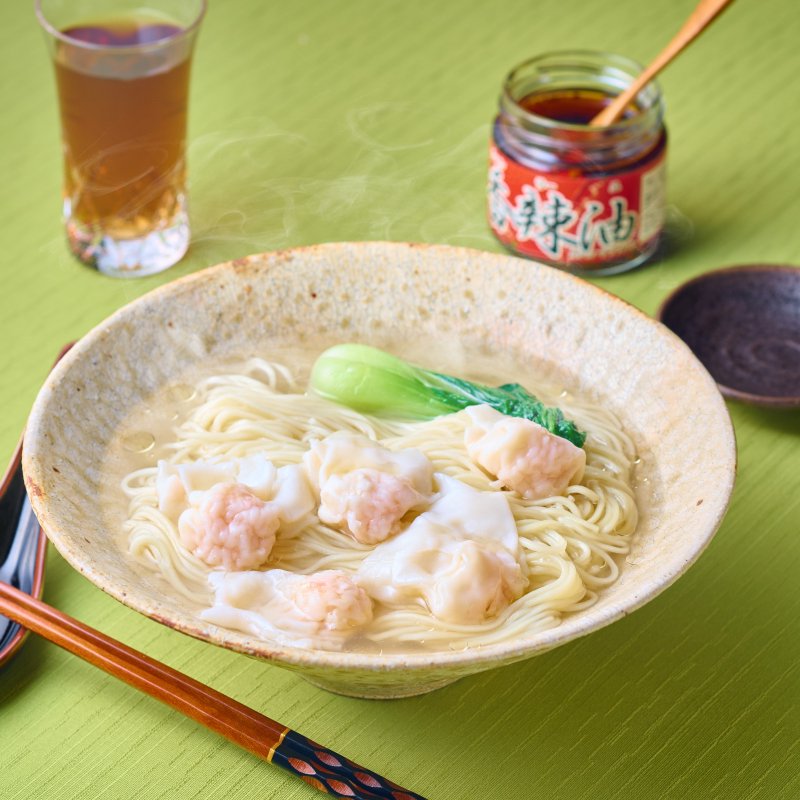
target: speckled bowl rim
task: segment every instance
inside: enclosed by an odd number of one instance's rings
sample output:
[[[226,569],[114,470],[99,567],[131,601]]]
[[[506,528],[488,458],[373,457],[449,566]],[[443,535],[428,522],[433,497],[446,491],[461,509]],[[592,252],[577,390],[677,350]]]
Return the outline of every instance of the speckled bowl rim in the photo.
[[[657,309],[655,316],[664,325],[664,315],[672,304],[687,291],[701,284],[713,283],[721,276],[733,274],[757,273],[764,274],[791,273],[792,277],[800,283],[800,267],[784,264],[744,264],[719,268],[694,277],[677,286],[662,302]],[[720,391],[724,396],[747,404],[778,409],[791,409],[800,407],[800,395],[764,395],[745,391],[718,381],[716,383]]]
[[[449,260],[462,256],[496,261],[498,266],[510,261],[525,264],[526,269],[546,271],[568,286],[579,286],[638,319],[640,323],[657,327],[670,346],[695,362],[706,398],[726,422],[727,437],[719,443],[726,471],[727,482],[720,486],[713,517],[704,529],[696,531],[684,559],[625,602],[610,602],[598,613],[595,606],[566,617],[558,626],[512,641],[455,651],[378,654],[316,650],[281,645],[195,621],[177,621],[159,614],[148,601],[121,591],[89,562],[85,561],[73,541],[75,534],[61,528],[42,495],[37,465],[23,454],[23,472],[34,509],[55,548],[78,572],[123,604],[167,626],[204,641],[290,668],[315,670],[317,675],[329,670],[343,674],[353,671],[378,673],[404,671],[410,674],[451,670],[464,675],[542,653],[612,623],[639,608],[670,586],[695,562],[713,538],[727,510],[736,474],[736,444],[727,408],[712,378],[683,342],[666,327],[622,299],[578,277],[534,262],[526,262],[511,256],[446,245],[370,241],[329,243],[254,254],[200,270],[152,290],[117,310],[78,341],[49,376],[33,405],[28,426],[28,439],[36,438],[46,410],[48,395],[66,372],[90,353],[94,344],[142,303],[155,300],[196,281],[205,281],[214,270],[245,269],[266,258],[274,262],[289,256],[346,253],[347,249],[363,247],[406,252],[410,248]],[[258,264],[257,269],[270,269],[271,264]]]

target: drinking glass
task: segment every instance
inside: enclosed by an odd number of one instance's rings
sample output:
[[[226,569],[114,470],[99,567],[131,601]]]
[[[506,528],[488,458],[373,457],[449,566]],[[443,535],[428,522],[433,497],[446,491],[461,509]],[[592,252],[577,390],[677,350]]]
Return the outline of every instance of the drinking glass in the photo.
[[[188,249],[190,233],[187,203],[185,150],[190,67],[194,44],[206,6],[205,0],[154,0],[144,8],[139,0],[36,0],[36,11],[54,63],[61,120],[64,170],[63,214],[69,248],[79,260],[105,274],[124,278],[157,273],[175,264]]]

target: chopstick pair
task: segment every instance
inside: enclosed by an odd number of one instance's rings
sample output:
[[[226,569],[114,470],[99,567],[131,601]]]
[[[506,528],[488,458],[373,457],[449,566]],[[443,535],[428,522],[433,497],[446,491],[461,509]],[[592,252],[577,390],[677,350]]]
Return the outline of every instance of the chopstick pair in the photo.
[[[275,763],[293,773],[318,790],[335,796],[367,800],[425,800],[422,796],[400,787],[377,774],[358,765],[225,695],[113,639],[7,584],[0,583],[0,613],[127,683],[159,700],[267,761]]]

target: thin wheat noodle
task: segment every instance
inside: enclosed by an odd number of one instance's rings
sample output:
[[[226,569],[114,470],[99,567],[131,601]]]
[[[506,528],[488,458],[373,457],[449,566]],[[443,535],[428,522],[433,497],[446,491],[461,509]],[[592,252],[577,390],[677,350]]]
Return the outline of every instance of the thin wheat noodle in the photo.
[[[569,487],[565,495],[530,501],[502,488],[470,460],[463,445],[464,414],[454,414],[423,422],[396,421],[365,415],[302,392],[284,365],[251,358],[241,374],[215,374],[197,385],[194,411],[176,428],[174,440],[167,448],[166,457],[173,464],[212,459],[223,461],[263,453],[278,466],[300,463],[310,441],[341,430],[365,435],[393,451],[417,447],[433,462],[435,469],[483,491],[504,491],[519,531],[521,555],[529,578],[528,590],[497,616],[475,625],[458,625],[437,620],[421,602],[390,609],[377,604],[374,619],[352,646],[369,649],[464,648],[503,642],[557,625],[564,615],[587,607],[619,576],[618,558],[628,552],[630,536],[636,528],[637,512],[632,485],[634,447],[612,413],[562,394],[557,403],[588,434],[585,446],[587,464],[581,483]],[[162,576],[174,590],[201,606],[209,606],[214,598],[206,580],[211,569],[180,544],[175,526],[158,508],[154,466],[132,471],[121,483],[129,503],[125,532],[131,555]],[[305,574],[331,568],[354,572],[372,548],[320,523],[316,521],[285,538],[279,535],[267,566]]]

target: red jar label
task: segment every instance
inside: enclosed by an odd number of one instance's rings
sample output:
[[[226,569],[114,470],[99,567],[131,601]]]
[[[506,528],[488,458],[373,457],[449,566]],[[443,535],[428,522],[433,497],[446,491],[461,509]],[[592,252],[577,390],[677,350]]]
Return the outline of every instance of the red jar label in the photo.
[[[513,250],[534,259],[558,265],[591,268],[633,259],[653,244],[663,227],[665,212],[665,148],[661,147],[654,156],[632,167],[601,176],[583,175],[579,170],[548,172],[525,166],[508,157],[494,143],[491,148],[488,187],[489,224],[498,239]]]

